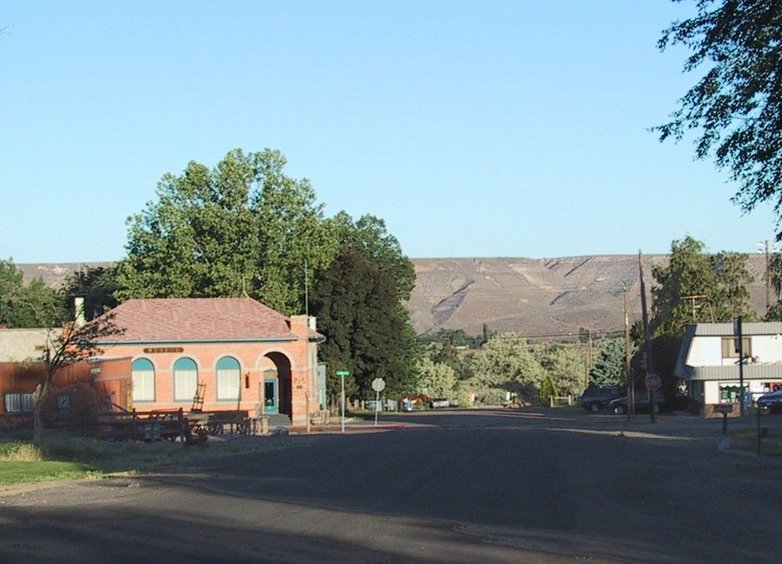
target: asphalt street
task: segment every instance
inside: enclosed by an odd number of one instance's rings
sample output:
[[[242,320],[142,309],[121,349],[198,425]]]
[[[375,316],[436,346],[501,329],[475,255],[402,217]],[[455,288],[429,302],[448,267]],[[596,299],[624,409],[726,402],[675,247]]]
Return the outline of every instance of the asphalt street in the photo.
[[[448,411],[383,415],[379,431],[369,424],[349,423],[348,432],[236,440],[267,441],[275,447],[264,452],[246,452],[155,475],[68,483],[0,493],[0,560],[4,562],[163,562],[777,562],[782,560],[777,532],[782,506],[782,462],[777,458],[759,458],[718,448],[722,423],[684,415],[661,415],[653,425],[647,417],[592,415],[575,409]]]

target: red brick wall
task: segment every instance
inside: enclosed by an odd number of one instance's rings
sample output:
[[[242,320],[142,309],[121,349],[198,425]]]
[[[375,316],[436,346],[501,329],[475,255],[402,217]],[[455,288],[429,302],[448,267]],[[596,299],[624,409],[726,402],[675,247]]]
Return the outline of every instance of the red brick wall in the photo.
[[[125,369],[129,369],[131,361],[144,357],[151,361],[155,368],[155,402],[136,402],[131,406],[139,411],[191,409],[192,400],[174,401],[173,376],[174,363],[180,358],[186,357],[195,361],[198,369],[198,381],[205,384],[203,411],[244,410],[254,414],[257,406],[262,404],[261,387],[265,372],[277,369],[272,357],[287,359],[290,364],[291,414],[293,425],[306,423],[307,397],[309,393],[310,411],[315,411],[314,375],[316,364],[316,345],[303,338],[288,342],[218,343],[152,344],[118,344],[105,349],[105,355],[112,357],[125,357]],[[223,401],[217,400],[216,379],[216,366],[219,359],[229,355],[239,362],[241,371],[240,400]],[[100,385],[109,383],[103,377],[109,374],[108,360],[99,362],[101,374],[96,383]],[[122,371],[122,367],[118,364],[111,370]],[[280,370],[280,378],[284,377],[284,370]]]

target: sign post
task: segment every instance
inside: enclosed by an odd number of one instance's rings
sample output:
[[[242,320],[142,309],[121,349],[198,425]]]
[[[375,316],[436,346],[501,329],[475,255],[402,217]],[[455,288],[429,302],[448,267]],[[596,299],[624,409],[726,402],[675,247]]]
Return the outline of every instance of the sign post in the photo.
[[[375,418],[374,425],[377,426],[378,418],[378,414],[380,405],[379,402],[379,398],[380,392],[385,389],[385,381],[381,378],[375,378],[372,382],[371,386],[376,392],[375,414]]]
[[[745,398],[743,370],[744,360],[743,341],[742,316],[739,316],[734,319],[734,343],[735,351],[739,356],[739,371],[740,393],[739,399],[740,403],[740,416],[742,419],[745,415]]]
[[[645,377],[645,383],[649,396],[649,405],[651,422],[655,422],[656,395],[656,391],[660,389],[662,382],[659,375],[652,373],[647,373]]]
[[[342,369],[344,370],[337,370],[336,374],[341,380],[341,432],[344,433],[345,431],[345,378],[349,375],[350,371]]]

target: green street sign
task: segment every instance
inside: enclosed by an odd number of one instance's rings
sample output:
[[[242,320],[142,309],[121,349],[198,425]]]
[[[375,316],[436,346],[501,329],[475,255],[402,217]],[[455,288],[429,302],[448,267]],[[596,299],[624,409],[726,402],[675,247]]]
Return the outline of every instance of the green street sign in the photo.
[[[348,376],[350,372],[347,370],[337,370],[336,373],[336,375],[340,377],[344,377]]]

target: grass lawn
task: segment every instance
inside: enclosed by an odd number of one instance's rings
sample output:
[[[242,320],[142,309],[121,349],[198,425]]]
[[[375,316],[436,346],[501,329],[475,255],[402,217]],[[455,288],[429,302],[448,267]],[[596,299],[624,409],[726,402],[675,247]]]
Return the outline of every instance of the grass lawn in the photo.
[[[90,465],[78,462],[46,460],[42,461],[22,461],[0,462],[0,482],[5,483],[31,482],[64,479],[80,478],[96,474],[96,469]]]
[[[248,452],[264,452],[293,447],[306,447],[314,438],[309,436],[273,437],[244,437],[233,440],[211,439],[205,447],[189,447],[180,442],[161,441],[150,443],[117,442],[102,440],[56,431],[46,431],[42,448],[34,446],[29,434],[17,435],[0,435],[0,483],[11,483],[92,477],[97,478],[120,474],[153,472],[161,470],[170,471],[193,468],[217,458]]]

